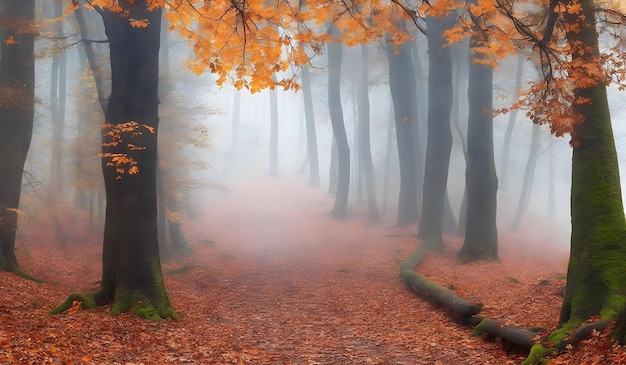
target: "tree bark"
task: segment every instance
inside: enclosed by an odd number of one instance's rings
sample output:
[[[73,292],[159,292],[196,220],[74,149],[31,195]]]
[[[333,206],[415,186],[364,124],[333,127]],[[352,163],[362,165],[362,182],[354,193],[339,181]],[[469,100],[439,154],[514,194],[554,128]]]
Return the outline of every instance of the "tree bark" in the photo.
[[[576,96],[588,98],[589,102],[577,106],[577,110],[584,118],[584,122],[574,125],[572,135],[573,156],[572,161],[571,219],[572,224],[571,249],[565,293],[559,321],[561,325],[578,323],[598,314],[605,319],[611,319],[624,310],[626,301],[626,229],[618,165],[605,84],[600,80],[594,85],[576,89]],[[566,20],[579,26],[580,31],[567,33],[568,42],[572,48],[572,62],[590,63],[596,61],[599,54],[598,37],[594,15],[595,6],[593,0],[580,0],[584,17],[567,16]],[[626,342],[626,323],[620,322],[615,331],[621,344]],[[585,52],[577,52],[578,47],[584,47]]]
[[[540,126],[535,123],[532,128],[531,144],[527,161],[523,178],[520,196],[510,229],[511,231],[516,232],[519,230],[519,226],[523,215],[527,208],[530,198],[536,165],[538,159],[539,149]]]
[[[313,107],[312,96],[311,76],[308,66],[304,66],[302,69],[302,88],[304,101],[305,119],[307,146],[307,155],[310,174],[310,180],[309,184],[313,186],[320,186],[321,184],[319,169],[319,161],[317,145],[317,138],[314,115],[315,116]]]
[[[499,174],[501,183],[503,189],[506,189],[507,181],[507,174],[508,168],[511,139],[518,113],[518,109],[512,109],[510,112],[506,130],[505,133],[505,137],[503,142],[501,166]],[[521,52],[517,56],[517,68],[513,98],[513,103],[517,102],[520,97],[522,85],[523,67],[523,62],[524,58]]]
[[[387,43],[386,47],[389,70],[389,81],[394,109],[396,134],[400,171],[400,189],[398,201],[398,214],[396,226],[401,227],[417,221],[419,214],[419,191],[421,191],[421,182],[418,178],[419,173],[422,169],[417,154],[417,145],[415,129],[417,125],[416,96],[416,83],[410,47],[407,43],[397,46],[398,52],[395,52],[393,44]]]
[[[492,94],[493,69],[488,65],[481,64],[482,57],[479,53],[473,52],[472,48],[480,46],[477,37],[472,37],[470,42],[469,77],[468,84],[469,106],[468,129],[468,162],[466,171],[467,204],[466,229],[464,243],[458,255],[462,261],[483,260],[498,260],[498,247],[496,221],[496,210],[497,202],[496,198],[498,183],[496,175],[493,150]]]
[[[364,176],[368,207],[368,217],[373,220],[377,220],[380,218],[376,200],[374,167],[372,159],[370,135],[370,114],[369,91],[369,70],[368,65],[369,61],[367,45],[361,45],[361,71],[358,92],[358,111],[359,121],[358,125],[359,143],[359,158]]]
[[[336,219],[341,219],[346,218],[350,183],[350,151],[345,127],[341,102],[340,81],[342,57],[342,45],[338,43],[332,42],[327,45],[328,51],[328,57],[329,81],[328,88],[329,108],[334,138],[337,146],[337,186],[335,194],[335,200],[333,209],[331,213]],[[337,30],[334,26],[330,33],[335,34]]]
[[[451,26],[453,19],[449,18],[443,18],[427,17],[429,58],[428,136],[423,191],[422,213],[419,225],[418,235],[427,242],[435,249],[443,249],[442,237],[444,224],[444,208],[446,201],[446,196],[452,141],[452,135],[450,121],[453,91],[452,82],[452,68],[450,51],[443,36],[443,32]]]
[[[103,154],[120,153],[137,162],[138,172],[121,174],[114,166],[109,166],[110,159],[103,158],[102,165],[107,199],[106,216],[103,246],[103,270],[100,290],[87,296],[95,306],[113,302],[112,313],[132,311],[143,317],[152,319],[173,318],[177,316],[171,305],[163,283],[157,235],[157,206],[156,183],[157,151],[159,58],[161,9],[147,10],[145,1],[132,2],[124,0],[121,5],[126,13],[114,13],[107,10],[101,10],[107,36],[109,40],[112,84],[105,120],[112,125],[134,122],[138,123],[137,129],[120,132],[121,143],[112,145],[110,137],[103,133]],[[149,20],[148,27],[131,27],[128,18]],[[71,303],[71,297],[54,309],[53,313],[64,311]],[[132,144],[140,148],[129,148],[126,144]]]
[[[54,207],[58,198],[63,194],[63,147],[64,143],[63,139],[65,127],[67,76],[67,59],[65,49],[60,52],[53,57],[51,75],[50,109],[52,126],[52,144],[50,174],[50,188],[47,199],[50,206]],[[62,14],[62,2],[54,2],[54,17],[59,18]],[[62,22],[58,22],[56,31],[58,32],[57,36],[63,37],[63,29]]]
[[[1,0],[0,5],[1,12],[0,31],[0,99],[0,270],[22,274],[14,250],[18,218],[18,213],[24,165],[31,142],[34,117],[34,86],[35,72],[34,49],[34,35],[28,27],[33,25],[35,14],[35,0],[16,1],[12,0]]]
[[[279,135],[278,130],[279,126],[278,113],[278,109],[277,92],[275,88],[269,90],[270,100],[270,154],[269,175],[272,177],[278,177],[278,139]]]

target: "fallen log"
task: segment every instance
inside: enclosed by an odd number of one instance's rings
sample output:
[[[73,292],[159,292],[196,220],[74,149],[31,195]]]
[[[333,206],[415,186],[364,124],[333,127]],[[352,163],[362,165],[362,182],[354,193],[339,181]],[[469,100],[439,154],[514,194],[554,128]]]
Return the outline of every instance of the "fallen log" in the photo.
[[[406,258],[400,265],[401,275],[408,287],[417,295],[423,295],[425,294],[436,302],[444,306],[460,317],[469,317],[475,315],[481,311],[482,304],[473,304],[458,296],[448,289],[437,284],[416,273],[414,269],[427,255],[431,248],[426,244],[423,245]]]
[[[490,337],[494,338],[498,338],[514,347],[516,351],[523,353],[528,353],[533,345],[536,343],[537,334],[541,332],[541,330],[533,330],[511,325],[500,326],[497,320],[489,318],[475,316],[470,319],[470,324],[475,326],[473,331],[473,335],[484,338]]]

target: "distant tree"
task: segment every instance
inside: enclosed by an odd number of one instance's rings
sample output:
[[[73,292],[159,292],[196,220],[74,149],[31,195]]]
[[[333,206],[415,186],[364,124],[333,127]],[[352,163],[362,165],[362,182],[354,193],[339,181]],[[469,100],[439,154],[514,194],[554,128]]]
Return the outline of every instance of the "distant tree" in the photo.
[[[307,155],[310,174],[310,185],[315,186],[321,185],[319,169],[319,161],[317,143],[317,135],[315,123],[312,97],[311,76],[308,66],[304,66],[301,71],[302,79],[302,92],[304,101],[307,146]]]
[[[28,276],[21,271],[14,251],[24,165],[31,142],[34,118],[35,57],[34,53],[35,23],[35,0],[16,1],[10,0],[0,0],[0,29],[0,270],[13,272],[24,276]]]
[[[530,147],[521,187],[520,196],[518,202],[510,228],[510,231],[517,232],[521,223],[522,217],[528,206],[532,190],[532,186],[534,178],[534,174],[538,158],[539,158],[540,138],[541,129],[539,124],[534,124],[532,128],[531,144]]]
[[[50,110],[52,126],[52,145],[50,171],[51,180],[50,185],[50,189],[47,200],[49,204],[54,206],[56,201],[63,191],[63,159],[64,155],[63,151],[66,108],[67,82],[67,57],[65,47],[56,50],[52,60],[50,100]],[[59,1],[53,3],[53,14],[55,18],[61,17],[63,10],[63,3]],[[63,23],[59,21],[55,23],[56,27],[56,35],[63,40]]]
[[[502,146],[502,156],[499,174],[501,187],[506,190],[507,180],[507,175],[509,163],[509,159],[511,139],[517,118],[518,114],[518,109],[515,109],[510,112],[504,139]],[[521,93],[522,87],[523,66],[524,56],[522,52],[519,52],[516,57],[517,61],[515,83],[512,102],[514,103],[518,101]]]
[[[369,66],[368,45],[361,45],[360,60],[360,75],[358,83],[357,97],[358,103],[358,134],[359,146],[358,150],[360,163],[364,176],[368,205],[368,217],[375,220],[379,219],[379,213],[376,200],[375,181],[375,175],[371,152],[370,127],[369,79]]]
[[[269,141],[270,149],[270,156],[269,175],[272,177],[278,177],[278,154],[279,132],[278,102],[278,97],[276,89],[273,88],[269,90],[270,100],[270,137]]]

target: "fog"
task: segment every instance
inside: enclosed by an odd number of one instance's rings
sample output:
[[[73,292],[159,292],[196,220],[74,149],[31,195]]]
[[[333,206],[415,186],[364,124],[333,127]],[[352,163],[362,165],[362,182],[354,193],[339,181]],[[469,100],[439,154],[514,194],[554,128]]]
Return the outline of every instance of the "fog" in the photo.
[[[185,69],[184,64],[192,51],[182,42],[171,35],[165,48],[169,54],[169,70],[162,75],[160,146],[159,155],[165,163],[166,187],[177,202],[171,205],[185,219],[193,219],[194,213],[211,208],[198,203],[208,196],[226,193],[234,186],[269,178],[270,100],[269,91],[252,94],[245,90],[238,91],[230,86],[218,88],[212,75],[196,75]],[[66,122],[61,143],[63,151],[63,171],[50,171],[50,156],[53,143],[50,116],[50,93],[51,57],[40,57],[37,62],[37,97],[36,124],[26,172],[22,204],[24,221],[39,211],[62,216],[68,239],[72,239],[72,224],[87,225],[87,210],[100,209],[94,219],[102,221],[102,187],[99,156],[99,125],[104,121],[93,86],[93,76],[87,72],[75,45],[66,49],[68,77]],[[567,137],[557,138],[549,134],[546,127],[542,127],[539,152],[530,199],[519,229],[519,233],[551,244],[567,246],[569,242],[569,203],[571,152]],[[383,184],[388,147],[391,97],[389,89],[387,64],[382,43],[370,45],[370,77],[371,145],[376,177],[377,200],[383,215],[380,224],[393,225],[396,216],[399,179],[398,160],[395,144],[391,147],[387,198],[383,199]],[[278,180],[298,176],[306,183],[309,171],[301,168],[306,157],[306,141],[302,92],[278,90],[279,141],[278,146]],[[508,230],[518,203],[530,142],[532,125],[521,111],[512,135],[507,184],[498,189],[498,223],[500,232]],[[332,136],[327,98],[328,75],[325,69],[325,59],[322,55],[315,58],[312,90],[322,186],[314,189],[328,190],[330,155]],[[342,79],[342,99],[345,123],[351,148],[352,178],[349,207],[350,213],[358,216],[364,209],[364,198],[357,196],[358,187],[354,178],[356,165],[355,138],[356,103],[354,95],[357,49],[344,48]],[[460,136],[455,130],[448,187],[451,204],[458,219],[464,186],[465,164]],[[499,108],[511,105],[514,85],[515,56],[501,61],[494,78],[494,107]],[[620,165],[625,167],[626,143],[625,110],[622,93],[610,88],[610,102]],[[494,118],[494,146],[497,170],[501,169],[502,145],[509,116],[505,114]],[[420,132],[424,137],[427,100],[418,100]],[[239,128],[235,138],[233,123],[235,93],[240,93]],[[422,68],[418,74],[427,75],[425,42],[421,38],[418,42]],[[50,177],[58,173],[64,178],[63,191],[51,191]],[[467,117],[463,108],[466,92],[463,88],[455,101],[460,103],[460,125],[465,126]],[[549,172],[552,167],[554,175],[554,211],[550,213]],[[524,64],[524,84],[537,78],[533,66]],[[548,223],[555,229],[550,231],[534,229],[537,222]],[[49,206],[49,194],[61,194],[57,206]],[[42,39],[38,44],[41,51],[55,46]],[[21,230],[21,235],[28,235],[28,230]],[[418,83],[425,88],[425,79]],[[423,140],[422,154],[426,151]]]

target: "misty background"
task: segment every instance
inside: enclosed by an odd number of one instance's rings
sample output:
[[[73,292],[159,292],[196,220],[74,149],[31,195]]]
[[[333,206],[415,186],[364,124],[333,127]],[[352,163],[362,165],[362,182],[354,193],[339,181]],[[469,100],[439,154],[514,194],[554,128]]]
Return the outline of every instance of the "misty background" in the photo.
[[[163,163],[161,171],[169,201],[167,215],[181,221],[184,229],[184,221],[211,207],[200,204],[207,195],[229,193],[229,187],[270,177],[270,90],[252,94],[245,90],[237,91],[232,86],[217,87],[213,75],[196,75],[185,68],[185,61],[193,56],[190,47],[174,34],[166,34],[162,46],[162,61],[159,156]],[[67,240],[76,239],[73,228],[89,225],[95,235],[99,234],[103,220],[104,202],[99,153],[100,125],[105,122],[95,92],[94,78],[88,69],[73,20],[69,18],[60,31],[64,39],[40,38],[37,42],[38,51],[36,96],[38,100],[34,133],[28,161],[21,206],[24,212],[19,219],[29,219],[36,212],[46,211],[50,219],[40,222],[53,230],[59,223]],[[521,220],[519,232],[555,244],[568,246],[571,155],[568,137],[558,138],[550,135],[545,125],[540,130],[537,162],[528,207]],[[398,158],[390,113],[391,101],[384,44],[378,40],[369,46],[371,148],[376,175],[377,200],[385,224],[393,224],[396,217],[399,180]],[[522,182],[531,145],[532,125],[522,111],[518,116],[512,135],[506,183],[502,182],[502,152],[509,114],[494,117],[494,149],[500,185],[498,191],[498,230],[509,230],[519,201]],[[306,156],[305,122],[302,92],[277,90],[279,126],[278,151],[278,179],[310,174],[304,167]],[[350,144],[352,165],[349,212],[357,211],[367,204],[356,183],[356,89],[360,54],[358,48],[345,47],[341,80],[344,118]],[[328,190],[332,135],[327,97],[328,77],[325,54],[313,58],[312,89],[322,186],[314,189]],[[60,56],[65,58],[67,83],[63,126],[60,135],[51,122],[51,84],[53,59]],[[518,58],[514,56],[502,60],[494,75],[494,109],[506,107],[513,103]],[[465,181],[465,163],[459,131],[453,127],[454,138],[448,187],[451,204],[458,219]],[[623,94],[611,87],[609,97],[620,168],[626,167],[626,113]],[[426,95],[428,68],[425,37],[419,34],[416,40],[421,67],[417,71],[421,95]],[[458,122],[462,131],[467,127],[466,91],[461,84],[454,101],[459,107]],[[417,100],[423,160],[425,149],[427,100]],[[98,40],[106,39],[97,16],[90,23],[90,38]],[[536,80],[537,74],[533,65],[526,60],[523,64],[523,83]],[[548,222],[556,228],[554,232],[536,231],[533,222]],[[98,43],[93,45],[103,56],[100,61],[105,70],[107,43]],[[56,146],[62,150],[60,164],[54,164],[53,150]],[[237,112],[235,100],[238,93],[241,106]],[[551,173],[555,190],[550,194]],[[29,233],[20,231],[24,241]],[[466,55],[461,55],[461,63],[467,60]]]

